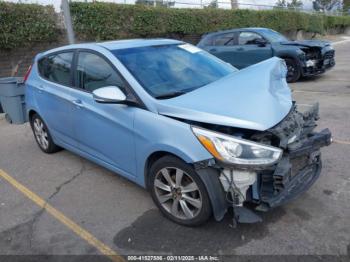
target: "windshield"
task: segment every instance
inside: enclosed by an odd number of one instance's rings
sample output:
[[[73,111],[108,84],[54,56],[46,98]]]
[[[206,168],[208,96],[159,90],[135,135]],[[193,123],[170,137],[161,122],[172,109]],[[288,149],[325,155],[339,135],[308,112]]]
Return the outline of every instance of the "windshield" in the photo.
[[[271,30],[264,30],[262,33],[265,38],[270,42],[279,42],[288,41],[288,38],[287,38],[281,34],[275,31]]]
[[[220,60],[206,52],[194,46],[187,44],[171,44],[173,45],[152,46],[124,49],[111,51],[130,72],[150,95],[159,99],[163,99],[177,96],[191,91],[206,85],[219,79],[237,70],[233,67]]]

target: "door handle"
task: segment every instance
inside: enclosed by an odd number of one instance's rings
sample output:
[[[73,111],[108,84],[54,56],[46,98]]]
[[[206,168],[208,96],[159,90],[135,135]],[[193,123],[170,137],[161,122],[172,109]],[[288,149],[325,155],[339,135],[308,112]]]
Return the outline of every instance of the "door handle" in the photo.
[[[217,49],[213,48],[208,51],[210,52],[217,52]]]
[[[75,99],[77,100],[72,100],[72,103],[78,108],[82,108],[83,106],[82,101],[79,99]]]
[[[244,48],[240,47],[242,48],[238,48],[237,51],[244,51]]]

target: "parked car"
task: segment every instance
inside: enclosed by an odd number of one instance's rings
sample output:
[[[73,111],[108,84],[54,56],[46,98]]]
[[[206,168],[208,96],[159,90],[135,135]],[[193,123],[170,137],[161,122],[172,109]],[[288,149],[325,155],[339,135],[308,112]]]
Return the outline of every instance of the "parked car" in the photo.
[[[128,40],[99,43],[71,45],[51,50],[37,55],[31,68],[26,77],[26,109],[36,141],[43,153],[53,153],[64,148],[101,165],[148,189],[155,203],[166,217],[180,224],[192,226],[202,224],[213,214],[216,220],[221,220],[229,207],[234,207],[235,219],[239,222],[260,222],[260,217],[250,209],[243,206],[250,201],[259,210],[267,210],[290,200],[309,188],[319,176],[321,169],[320,148],[330,144],[331,134],[328,129],[318,133],[313,131],[318,117],[316,106],[302,115],[291,101],[291,92],[285,80],[286,68],[282,59],[273,58],[241,71],[196,47],[177,40],[156,39],[152,40]]]
[[[217,32],[204,35],[198,44],[199,47],[240,69],[244,68],[272,57],[276,56],[284,59],[288,68],[287,82],[295,82],[301,77],[312,76],[320,74],[331,68],[335,65],[335,51],[329,42],[317,40],[291,41],[281,34],[270,29],[264,28],[244,28]]]

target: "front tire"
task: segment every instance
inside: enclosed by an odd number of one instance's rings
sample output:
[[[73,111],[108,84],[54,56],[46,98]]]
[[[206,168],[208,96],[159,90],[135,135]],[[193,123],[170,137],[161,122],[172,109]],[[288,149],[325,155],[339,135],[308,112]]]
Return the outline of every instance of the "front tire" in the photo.
[[[59,151],[62,149],[54,143],[51,136],[49,131],[45,123],[42,119],[38,114],[34,114],[31,118],[31,122],[30,120],[32,130],[36,141],[40,149],[44,152],[48,154],[54,153]]]
[[[287,67],[288,70],[286,79],[288,83],[293,83],[299,80],[301,76],[301,72],[297,62],[293,59],[289,58],[285,58],[287,59],[284,59],[286,63]]]
[[[155,162],[150,169],[148,183],[153,201],[164,215],[169,219],[179,224],[187,226],[197,226],[202,224],[208,220],[211,215],[212,211],[209,197],[205,186],[201,179],[195,171],[193,167],[187,164],[178,158],[171,156],[165,156]]]

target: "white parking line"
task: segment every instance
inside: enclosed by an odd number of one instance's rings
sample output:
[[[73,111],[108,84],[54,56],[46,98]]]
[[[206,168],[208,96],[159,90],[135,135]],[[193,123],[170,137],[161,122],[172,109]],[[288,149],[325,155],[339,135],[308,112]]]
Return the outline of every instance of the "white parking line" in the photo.
[[[349,39],[337,41],[332,43],[333,45],[337,45],[345,43],[350,42],[350,37],[346,37],[348,38],[349,38]]]
[[[124,258],[113,250],[108,246],[99,240],[93,235],[86,230],[81,227],[76,223],[64,215],[63,213],[56,209],[35,193],[30,190],[22,184],[9,175],[4,171],[0,169],[0,177],[6,180],[10,184],[24,195],[29,199],[33,201],[37,205],[45,210],[60,222],[66,226],[76,234],[86,241],[98,250],[104,255],[110,258],[114,262],[125,262]]]

